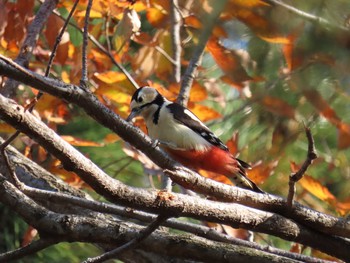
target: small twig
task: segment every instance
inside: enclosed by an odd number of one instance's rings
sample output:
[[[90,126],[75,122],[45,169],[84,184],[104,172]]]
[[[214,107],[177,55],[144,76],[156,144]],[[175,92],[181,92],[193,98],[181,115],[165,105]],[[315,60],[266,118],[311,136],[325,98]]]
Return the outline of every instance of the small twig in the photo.
[[[344,26],[340,26],[336,24],[332,23],[325,19],[321,17],[313,15],[301,10],[287,4],[281,1],[277,0],[265,0],[263,1],[269,4],[278,6],[282,7],[295,14],[312,22],[313,22],[334,28],[339,29],[343,31],[350,32],[350,29]]]
[[[119,254],[127,250],[132,249],[138,246],[140,242],[147,238],[150,234],[151,234],[164,222],[169,218],[169,216],[161,215],[158,216],[158,217],[145,228],[141,231],[137,237],[131,240],[127,243],[119,247],[94,258],[89,258],[83,263],[98,263],[106,261],[106,260],[114,258]]]
[[[33,254],[57,243],[61,242],[60,240],[56,238],[55,239],[49,238],[51,239],[40,239],[32,242],[28,245],[27,246],[21,247],[12,251],[6,252],[2,254],[0,254],[0,262],[9,262],[15,260],[17,260],[29,255]]]
[[[81,78],[80,83],[81,88],[87,91],[88,89],[88,77],[87,60],[87,56],[88,36],[88,30],[90,14],[91,9],[93,0],[89,0],[88,3],[86,10],[84,24],[83,37],[82,56],[82,74]]]
[[[308,148],[307,157],[303,164],[297,172],[290,175],[289,182],[289,190],[287,200],[287,207],[291,208],[292,206],[293,201],[295,193],[295,185],[303,176],[310,165],[312,164],[313,160],[317,158],[317,155],[314,143],[314,140],[309,127],[305,127],[305,131],[308,141]]]
[[[215,25],[217,19],[221,13],[224,8],[227,1],[225,0],[219,0],[221,1],[216,1],[212,11],[208,16],[206,25],[203,26],[203,30],[198,42],[198,44],[196,48],[184,75],[182,81],[180,92],[177,99],[177,102],[183,105],[187,104],[189,97],[190,90],[198,67],[202,58],[204,49],[209,38]]]
[[[172,53],[172,58],[174,61],[172,68],[173,73],[172,78],[173,78],[173,82],[178,83],[180,83],[181,79],[181,39],[180,35],[181,23],[181,16],[180,16],[178,4],[178,0],[171,0],[170,3],[170,9],[171,29]]]

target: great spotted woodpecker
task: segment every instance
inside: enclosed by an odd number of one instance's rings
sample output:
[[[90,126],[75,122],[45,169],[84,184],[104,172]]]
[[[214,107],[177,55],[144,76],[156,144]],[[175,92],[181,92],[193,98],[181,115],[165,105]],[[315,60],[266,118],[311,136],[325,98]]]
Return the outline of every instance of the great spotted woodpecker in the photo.
[[[250,169],[249,164],[232,156],[224,143],[211,132],[209,128],[202,123],[190,110],[176,103],[169,101],[159,93],[156,89],[146,86],[140,88],[133,94],[130,106],[131,112],[126,121],[130,121],[137,116],[142,116],[145,120],[149,136],[153,139],[158,141],[163,149],[170,154],[171,157],[185,166],[195,170],[201,169],[217,173],[229,177],[236,185],[256,192],[263,193],[263,191],[253,182],[248,178],[245,169]]]

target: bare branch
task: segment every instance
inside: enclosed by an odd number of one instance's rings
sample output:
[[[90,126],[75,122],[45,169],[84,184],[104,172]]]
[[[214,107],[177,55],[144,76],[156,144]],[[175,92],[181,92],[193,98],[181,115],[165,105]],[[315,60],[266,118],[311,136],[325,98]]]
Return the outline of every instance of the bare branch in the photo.
[[[183,105],[187,105],[188,100],[190,91],[193,81],[195,77],[196,71],[199,65],[207,42],[210,36],[215,25],[215,23],[225,6],[227,0],[222,0],[218,1],[215,1],[215,6],[213,3],[213,9],[206,19],[207,23],[203,28],[204,28],[199,39],[198,44],[193,54],[189,64],[185,72],[182,80],[180,92],[178,97],[177,102]]]
[[[120,182],[111,178],[102,171],[89,160],[63,140],[56,134],[32,115],[16,104],[0,95],[0,115],[2,119],[19,129],[35,140],[44,147],[52,154],[61,160],[65,168],[75,172],[97,192],[113,202],[132,207],[157,213],[164,213],[168,215],[187,216],[202,220],[226,224],[235,227],[239,227],[248,229],[277,236],[287,240],[292,240],[315,248],[338,257],[343,258],[344,247],[349,245],[345,240],[331,236],[327,236],[311,230],[293,221],[276,214],[261,211],[236,204],[228,203],[220,203],[195,197],[191,197],[173,193],[163,201],[163,193],[155,191],[146,191],[142,189],[136,189],[126,186]],[[212,188],[211,191],[219,189],[222,184],[218,183],[219,188]],[[197,174],[197,181],[201,179]],[[211,180],[206,180],[212,184]],[[231,191],[235,188],[230,187]]]
[[[282,7],[295,14],[312,22],[326,26],[331,28],[340,30],[345,31],[349,33],[350,32],[349,28],[342,26],[334,24],[323,18],[318,16],[313,15],[301,10],[287,4],[282,1],[278,0],[265,0],[263,1],[274,6],[278,6]]]
[[[295,203],[292,211],[285,211],[286,201],[287,200],[267,194],[263,195],[254,193],[250,191],[222,184],[202,177],[187,169],[182,168],[167,157],[161,150],[152,148],[153,142],[140,131],[127,123],[104,106],[91,94],[82,93],[78,87],[66,84],[59,81],[46,78],[22,68],[0,55],[0,74],[15,78],[46,92],[64,99],[81,107],[92,117],[100,123],[118,134],[125,140],[144,152],[159,166],[172,172],[169,174],[175,182],[183,186],[203,194],[213,196],[218,200],[229,202],[234,202],[264,210],[283,214],[296,221],[322,232],[346,237],[350,237],[350,223],[343,219],[324,214],[305,207],[297,203]],[[112,182],[110,178],[100,173],[99,169],[93,172],[89,162],[87,170],[82,167],[78,157],[76,164],[81,177],[91,185],[95,185],[95,190],[104,193],[114,183],[114,187],[119,190],[111,189],[114,194],[108,196],[112,199],[116,198],[119,202],[124,203],[135,199],[131,192],[118,182]],[[68,169],[75,165],[71,160],[70,152],[66,157],[61,156],[62,153],[61,146],[58,148],[53,145],[49,147],[59,156],[61,160],[66,158],[68,162],[66,166]],[[15,120],[10,121],[15,125],[24,129],[33,136],[39,138],[43,136],[40,133],[36,135],[32,133],[33,131],[23,127],[24,123],[17,123],[24,118],[21,113]],[[12,104],[8,111],[15,114],[21,107]],[[5,100],[3,106],[9,106],[10,102]],[[105,180],[95,179],[101,175]],[[49,134],[51,143],[54,135]],[[145,209],[144,204],[137,204],[141,207]],[[41,142],[46,146],[46,139]],[[36,118],[28,120],[37,122]],[[143,193],[142,191],[135,193],[138,195]],[[44,125],[44,130],[39,130],[42,132],[47,129]]]
[[[80,86],[86,91],[88,90],[88,76],[87,61],[87,57],[88,37],[88,32],[90,13],[91,9],[93,0],[88,0],[88,2],[85,15],[84,26],[83,37],[82,56],[82,74],[80,82]]]
[[[140,233],[136,237],[125,244],[117,248],[103,254],[94,258],[90,258],[83,262],[86,263],[98,263],[106,261],[106,260],[114,258],[119,254],[123,253],[124,251],[136,248],[139,244],[141,242],[154,232],[155,230],[169,218],[168,216],[160,215],[153,221],[147,227],[140,231]]]
[[[291,208],[293,204],[293,200],[295,192],[295,183],[299,181],[303,176],[310,165],[312,164],[313,160],[317,158],[313,136],[312,136],[310,128],[306,127],[305,126],[305,131],[308,141],[308,148],[307,157],[303,164],[300,168],[296,173],[290,175],[289,180],[289,189],[287,201],[287,205],[290,209]]]
[[[11,261],[20,259],[24,257],[38,252],[48,247],[56,244],[62,241],[58,238],[43,238],[45,239],[41,239],[34,241],[28,245],[17,249],[12,251],[6,252],[2,254],[0,254],[0,262],[9,262]]]
[[[99,243],[113,245],[123,244],[138,236],[139,231],[143,228],[135,224],[103,218],[95,217],[89,217],[69,214],[64,215],[51,212],[39,206],[34,202],[5,180],[4,177],[0,177],[0,196],[3,203],[10,207],[26,220],[28,224],[32,225],[43,235],[57,236],[62,240]],[[287,262],[295,262],[295,261],[274,255],[269,253],[248,248],[242,248],[238,246],[219,243],[192,236],[190,239],[185,235],[174,235],[160,231],[156,231],[139,244],[139,249],[156,252],[162,255],[197,260],[204,262],[214,262],[223,259],[228,259],[232,261],[243,260],[250,262],[254,262],[260,260],[259,262],[273,262],[277,259],[283,259]],[[194,250],[202,253],[193,253]]]
[[[69,204],[75,205],[79,207],[86,208],[97,212],[113,214],[128,218],[138,219],[143,222],[150,222],[156,219],[156,216],[151,214],[118,206],[111,204],[89,200],[67,194],[25,187],[24,193],[36,200],[43,200],[50,201],[56,204],[62,203],[66,205]],[[263,246],[256,243],[247,241],[229,236],[218,232],[212,228],[209,228],[204,226],[172,219],[169,219],[161,225],[180,230],[200,236],[208,239],[256,249],[296,260],[299,260],[307,262],[320,262],[317,260],[303,255],[292,253],[269,246]]]
[[[171,0],[170,3],[170,8],[171,30],[172,52],[172,57],[174,61],[174,63],[172,67],[173,75],[172,73],[173,82],[178,83],[180,83],[181,77],[181,40],[180,36],[181,22],[181,18],[180,14],[178,10],[178,0]]]
[[[50,15],[56,6],[59,0],[46,0],[43,4],[39,9],[32,23],[29,25],[27,34],[23,44],[22,45],[21,50],[19,54],[15,60],[19,65],[26,67],[28,66],[29,60],[36,45],[37,40],[41,31]],[[0,93],[7,97],[12,97],[15,93],[16,88],[18,84],[18,82],[14,80],[8,80],[3,88]]]

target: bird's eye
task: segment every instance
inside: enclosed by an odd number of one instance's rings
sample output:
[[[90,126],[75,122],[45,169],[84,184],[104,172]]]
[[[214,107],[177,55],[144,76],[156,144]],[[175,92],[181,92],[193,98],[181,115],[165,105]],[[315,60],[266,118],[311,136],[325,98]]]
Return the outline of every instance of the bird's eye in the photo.
[[[141,97],[140,97],[136,100],[140,103],[143,102],[143,98]]]

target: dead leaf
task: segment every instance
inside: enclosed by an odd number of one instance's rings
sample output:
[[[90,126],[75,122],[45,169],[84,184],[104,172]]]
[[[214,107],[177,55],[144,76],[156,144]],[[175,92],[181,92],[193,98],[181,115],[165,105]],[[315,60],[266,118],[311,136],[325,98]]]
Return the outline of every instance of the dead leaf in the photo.
[[[260,102],[267,110],[275,114],[286,117],[290,119],[294,119],[295,117],[295,109],[291,106],[285,101],[279,98],[270,96],[264,96]]]
[[[28,227],[22,238],[21,247],[23,247],[29,245],[37,235],[38,233],[38,231],[34,228],[32,226],[28,226]]]
[[[252,165],[252,169],[247,171],[248,175],[249,178],[254,182],[259,185],[266,181],[274,172],[274,171],[277,166],[279,161],[277,159],[276,161],[272,161],[268,163],[264,163],[263,161],[260,161]]]

